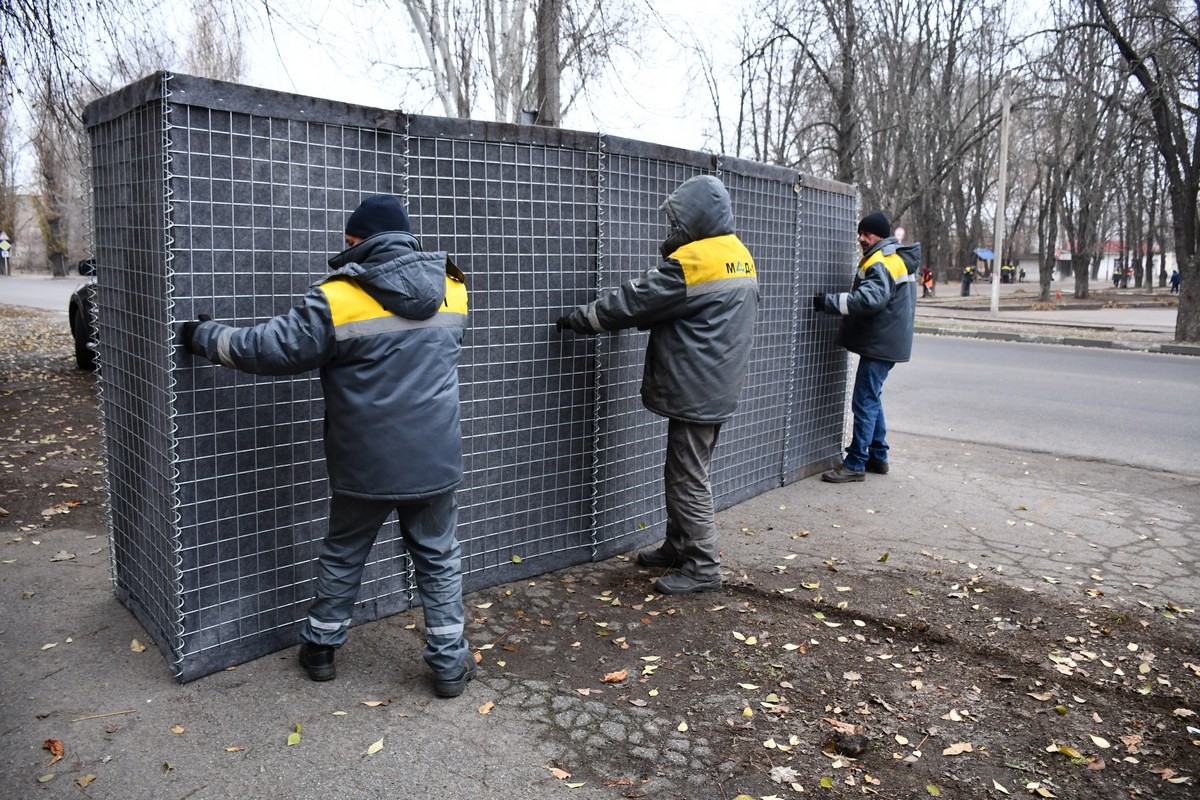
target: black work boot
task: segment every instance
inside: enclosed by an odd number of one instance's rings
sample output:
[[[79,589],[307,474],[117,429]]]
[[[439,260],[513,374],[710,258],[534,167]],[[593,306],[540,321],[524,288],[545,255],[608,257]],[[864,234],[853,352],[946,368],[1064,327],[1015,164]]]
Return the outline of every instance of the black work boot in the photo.
[[[468,682],[473,679],[477,669],[474,654],[468,653],[461,672],[457,676],[446,678],[434,677],[433,687],[436,695],[445,698],[457,697],[462,694]]]
[[[300,648],[298,658],[300,664],[307,672],[312,681],[327,681],[336,678],[335,656],[336,648],[332,646],[314,644],[309,642],[304,642]]]
[[[841,465],[820,475],[822,481],[834,483],[861,482],[865,480],[865,471],[852,471]]]
[[[882,461],[875,459],[869,459],[865,466],[865,471],[877,474],[886,475],[889,471],[889,463],[886,461]]]
[[[677,555],[667,553],[663,547],[656,549],[639,552],[636,557],[636,563],[640,566],[650,568],[657,568],[668,569],[679,565],[679,561]]]
[[[713,591],[721,588],[722,582],[720,576],[704,579],[697,579],[686,575],[679,571],[671,571],[661,577],[655,582],[654,587],[657,591],[663,594],[674,595]]]

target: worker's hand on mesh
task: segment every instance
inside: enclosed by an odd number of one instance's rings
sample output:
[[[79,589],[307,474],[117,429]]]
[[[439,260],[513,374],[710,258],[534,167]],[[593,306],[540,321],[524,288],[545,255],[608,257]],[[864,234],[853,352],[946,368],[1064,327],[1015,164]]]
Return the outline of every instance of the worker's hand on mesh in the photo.
[[[560,333],[568,328],[578,334],[593,334],[598,333],[590,326],[583,309],[577,309],[569,314],[559,318],[556,322],[556,327]]]
[[[202,313],[198,315],[196,320],[187,322],[181,326],[179,334],[179,342],[184,349],[190,352],[196,352],[192,346],[196,331],[201,324],[213,320],[210,315]]]

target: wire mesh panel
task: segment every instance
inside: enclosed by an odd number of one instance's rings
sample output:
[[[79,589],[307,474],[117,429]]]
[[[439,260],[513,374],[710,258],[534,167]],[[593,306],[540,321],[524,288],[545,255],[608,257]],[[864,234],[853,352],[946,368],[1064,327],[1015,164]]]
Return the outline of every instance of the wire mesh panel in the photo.
[[[845,186],[808,184],[788,170],[586,133],[405,115],[180,76],[156,75],[90,105],[85,116],[92,141],[94,238],[98,271],[101,374],[116,593],[155,636],[179,679],[188,680],[294,643],[312,597],[313,564],[327,523],[328,496],[322,442],[324,406],[316,374],[261,377],[213,366],[174,346],[177,324],[204,312],[233,326],[259,324],[293,306],[341,248],[345,219],[365,196],[383,192],[403,197],[424,249],[446,251],[466,274],[471,308],[460,371],[465,477],[458,495],[467,591],[622,552],[663,535],[662,480],[666,421],[642,408],[639,391],[647,334],[628,330],[590,337],[557,332],[556,317],[654,266],[668,226],[659,205],[687,177],[719,173],[731,190],[739,232],[758,262],[762,298],[753,359],[739,412],[723,429],[712,476],[718,505],[723,507],[824,465],[835,455],[844,425],[845,355],[833,345],[834,327],[807,317],[796,298],[847,277],[854,196]],[[354,616],[357,623],[400,611],[414,603],[410,565],[394,521],[376,539]]]
[[[466,275],[471,307],[460,370],[465,476],[459,495],[459,537],[463,544],[465,585],[468,589],[549,571],[590,557],[590,477],[594,366],[588,340],[559,334],[553,324],[566,305],[585,301],[594,289],[592,270],[596,253],[597,151],[595,135],[414,116],[409,121],[410,169],[408,191],[409,211],[425,236],[426,247],[447,250]]]
[[[853,277],[857,197],[851,187],[806,176],[799,178],[799,220],[797,242],[797,297],[801,298],[795,323],[794,367],[789,417],[791,421],[786,430],[783,478],[788,481],[810,474],[831,462],[839,462],[846,427],[848,395],[847,352],[834,344],[840,322],[837,316],[812,312],[804,301],[815,293],[848,291]]]
[[[162,133],[165,104],[155,101],[141,103],[120,97],[134,108],[121,116],[101,119],[91,130],[93,225],[97,233],[94,244],[96,263],[104,265],[105,279],[97,284],[97,322],[101,344],[101,397],[109,495],[108,507],[115,592],[168,653],[177,649],[182,630],[178,619],[179,589],[176,482],[172,456],[171,383],[167,369],[171,350],[166,326],[169,316],[164,175],[166,155]]]
[[[648,333],[630,329],[595,336],[599,379],[596,413],[596,521],[599,557],[606,557],[660,538],[665,530],[662,476],[667,420],[644,409],[639,392]],[[694,176],[713,172],[711,156],[622,139],[606,138],[602,177],[603,194],[599,210],[602,257],[597,265],[598,292],[609,290],[637,277],[660,261],[659,247],[670,228],[660,204],[683,182]]]
[[[779,486],[783,455],[781,446],[788,421],[789,372],[798,302],[795,295],[797,186],[794,172],[727,158],[721,162],[721,176],[733,199],[737,233],[755,259],[760,298],[753,353],[736,415],[722,427],[711,472],[715,505],[720,509]]]

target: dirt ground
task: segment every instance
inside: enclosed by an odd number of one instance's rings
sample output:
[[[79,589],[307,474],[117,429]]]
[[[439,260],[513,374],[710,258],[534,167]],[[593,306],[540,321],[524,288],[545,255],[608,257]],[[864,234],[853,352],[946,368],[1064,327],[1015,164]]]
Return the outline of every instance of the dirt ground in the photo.
[[[885,568],[887,553],[879,553],[876,570],[861,570],[832,559],[816,568],[782,559],[771,568],[730,576],[721,592],[668,599],[646,591],[652,576],[623,557],[478,592],[468,598],[469,636],[480,651],[485,674],[546,683],[556,692],[624,709],[642,709],[684,730],[702,731],[708,747],[702,793],[676,788],[671,763],[643,766],[616,749],[584,760],[546,766],[609,797],[643,797],[922,797],[1195,798],[1200,777],[1200,648],[1193,608],[1119,602],[1105,595],[1103,581],[1078,594],[1034,593],[967,562],[942,559],[926,569]],[[93,579],[107,558],[100,428],[93,377],[74,368],[70,340],[60,315],[0,307],[0,587],[37,603],[38,581],[85,568]],[[63,542],[58,531],[67,527],[100,535]],[[0,648],[8,647],[15,632],[0,619]],[[800,543],[808,530],[785,532]]]

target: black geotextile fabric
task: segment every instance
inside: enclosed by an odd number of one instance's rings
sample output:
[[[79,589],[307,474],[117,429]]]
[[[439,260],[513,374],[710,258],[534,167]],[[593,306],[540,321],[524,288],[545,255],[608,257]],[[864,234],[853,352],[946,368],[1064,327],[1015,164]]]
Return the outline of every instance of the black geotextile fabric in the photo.
[[[738,413],[722,430],[711,473],[717,506],[723,508],[829,465],[840,453],[845,417],[846,354],[833,344],[837,320],[814,317],[807,298],[849,283],[856,201],[853,188],[752,162],[582,132],[407,115],[160,72],[90,105],[84,115],[92,145],[93,248],[98,267],[100,386],[105,438],[115,592],[156,639],[179,681],[190,680],[294,644],[311,599],[313,566],[327,518],[320,387],[316,373],[278,379],[252,376],[202,363],[173,346],[177,325],[203,312],[229,324],[250,325],[286,311],[325,270],[328,257],[341,249],[345,218],[365,195],[391,192],[406,201],[415,233],[429,250],[446,250],[467,276],[471,308],[460,373],[466,475],[458,496],[465,588],[470,591],[629,551],[663,536],[661,477],[666,421],[642,409],[638,393],[646,334],[632,330],[586,338],[555,331],[557,316],[653,266],[666,228],[659,204],[683,179],[716,173],[730,190],[740,235],[756,258],[762,296],[754,353]],[[356,624],[390,615],[414,604],[409,563],[393,521],[376,540],[355,613]]]

